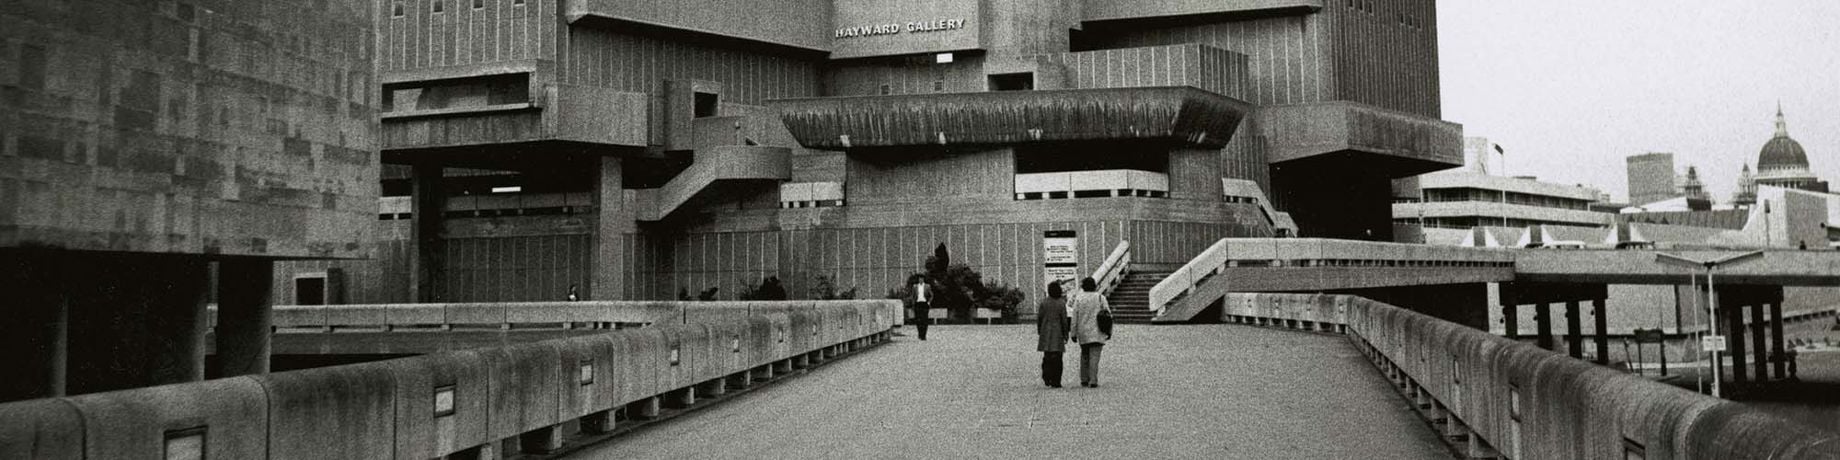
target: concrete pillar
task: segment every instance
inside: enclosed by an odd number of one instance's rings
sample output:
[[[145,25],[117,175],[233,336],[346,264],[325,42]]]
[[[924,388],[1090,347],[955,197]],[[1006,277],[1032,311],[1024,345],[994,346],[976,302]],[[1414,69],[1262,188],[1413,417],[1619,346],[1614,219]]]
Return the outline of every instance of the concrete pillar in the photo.
[[[648,419],[657,417],[661,409],[661,401],[659,397],[654,396],[630,403],[627,407],[627,413],[629,418],[634,419]]]
[[[582,433],[589,435],[596,435],[609,433],[615,428],[617,423],[612,410],[605,410],[591,413],[584,416],[579,419],[579,423]]]
[[[1591,299],[1594,324],[1594,345],[1597,365],[1609,365],[1608,352],[1608,338],[1609,334],[1605,308],[1605,299],[1601,298]]]
[[[1751,322],[1750,327],[1754,374],[1759,382],[1769,381],[1769,348],[1766,344],[1768,339],[1766,331],[1769,325],[1766,316],[1767,306],[1761,302],[1751,306]]]
[[[1576,359],[1583,359],[1583,348],[1582,343],[1583,335],[1581,323],[1581,313],[1578,301],[1567,301],[1565,314],[1567,331],[1566,338],[1568,355]]]
[[[1728,304],[1721,298],[1720,307],[1723,311],[1725,324],[1728,332],[1727,342],[1729,347],[1728,352],[1731,358],[1733,375],[1731,381],[1735,383],[1743,383],[1748,382],[1748,378],[1745,336],[1745,327],[1742,323],[1744,306],[1735,301]]]
[[[703,385],[703,391],[711,396],[719,396],[727,393],[727,378],[724,377],[711,380]]]
[[[445,272],[443,230],[446,195],[443,166],[433,163],[419,163],[412,166],[411,186],[412,190],[412,236],[411,241],[414,246],[411,275],[412,299],[416,302],[429,303],[442,301],[441,288],[441,278]]]
[[[66,274],[73,283],[68,290],[68,367],[67,394],[80,394],[202,380],[204,376],[206,305],[208,263],[201,257],[167,255],[74,255],[67,256],[72,269]]]
[[[631,269],[631,259],[624,249],[637,231],[636,214],[626,199],[623,184],[623,160],[617,157],[604,156],[595,158],[599,178],[595,181],[594,204],[597,217],[594,239],[594,254],[591,283],[587,288],[587,298],[602,300],[616,300],[628,298],[622,284]]]
[[[683,408],[693,406],[697,398],[697,390],[695,385],[668,393],[665,404],[674,408]]]
[[[273,262],[269,260],[231,259],[218,262],[218,309],[215,336],[221,378],[269,373],[271,348]]]
[[[533,453],[544,454],[551,453],[561,448],[563,444],[563,431],[559,425],[540,428],[519,435],[519,450],[524,453]]]
[[[1502,305],[1503,323],[1503,336],[1510,339],[1516,339],[1519,333],[1518,324],[1518,305]]]
[[[0,369],[7,369],[6,378],[0,378],[0,402],[60,396],[65,395],[68,327],[68,313],[59,266],[54,258],[36,254],[0,254],[0,291],[10,298],[0,304],[0,312],[6,319],[0,322]]]
[[[1786,371],[1786,342],[1783,331],[1783,319],[1780,300],[1769,304],[1773,356],[1777,357],[1774,361],[1774,377],[1778,379],[1788,378]]]
[[[1535,309],[1535,317],[1537,333],[1536,345],[1543,349],[1550,350],[1554,350],[1555,347],[1550,315],[1550,303],[1541,303],[1536,305]]]

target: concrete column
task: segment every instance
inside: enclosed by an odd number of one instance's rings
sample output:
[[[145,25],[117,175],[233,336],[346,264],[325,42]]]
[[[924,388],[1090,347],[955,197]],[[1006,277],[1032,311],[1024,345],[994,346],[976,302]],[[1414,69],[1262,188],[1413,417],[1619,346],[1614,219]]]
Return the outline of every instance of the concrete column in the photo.
[[[442,301],[441,288],[441,278],[445,272],[443,230],[446,195],[443,167],[434,163],[419,163],[412,166],[412,243],[415,247],[411,273],[412,299],[416,302],[429,303]]]
[[[1582,359],[1583,353],[1582,341],[1583,337],[1580,306],[1578,301],[1567,301],[1565,310],[1567,333],[1566,338],[1568,355],[1576,359]]]
[[[1607,321],[1605,307],[1605,299],[1597,298],[1591,300],[1594,323],[1594,341],[1596,358],[1595,363],[1602,365],[1608,365],[1608,338]]]
[[[631,268],[631,259],[624,249],[637,230],[634,211],[626,201],[623,185],[623,163],[619,157],[600,157],[595,159],[598,172],[594,197],[595,210],[597,217],[594,238],[594,258],[591,264],[593,272],[591,283],[587,288],[587,298],[599,300],[617,300],[630,297],[623,291],[629,290],[623,283]]]
[[[551,453],[561,448],[563,444],[563,429],[559,425],[540,428],[519,435],[519,450],[524,453],[533,453],[544,454]]]
[[[215,331],[218,357],[222,377],[269,373],[271,348],[273,262],[268,260],[231,259],[218,262],[218,319]]]
[[[1750,329],[1753,354],[1753,370],[1757,380],[1761,382],[1769,380],[1769,346],[1766,345],[1768,338],[1766,331],[1769,325],[1766,317],[1767,305],[1762,303],[1751,305],[1751,320]]]
[[[659,397],[654,396],[630,403],[627,407],[628,417],[632,419],[648,419],[658,417],[661,407],[661,402]]]
[[[68,312],[59,267],[54,258],[35,254],[0,254],[0,288],[9,298],[0,305],[0,314],[8,318],[0,322],[0,369],[7,369],[6,378],[0,378],[0,402],[60,396],[65,395],[68,327]]]
[[[1773,356],[1777,358],[1774,362],[1774,378],[1783,379],[1788,377],[1786,370],[1786,342],[1783,331],[1783,319],[1780,300],[1769,305]]]
[[[72,269],[67,272],[74,284],[70,288],[67,394],[79,394],[203,380],[204,373],[204,342],[208,264],[204,259],[190,256],[160,255],[73,255],[68,256]]]
[[[1543,349],[1550,350],[1554,350],[1554,340],[1551,327],[1550,308],[1550,304],[1546,303],[1540,303],[1535,305],[1535,317],[1537,333],[1536,345]]]
[[[613,410],[606,410],[591,413],[584,416],[579,419],[581,431],[585,434],[593,435],[604,434],[612,431],[616,426]]]
[[[1724,320],[1728,333],[1728,353],[1732,361],[1732,383],[1743,383],[1748,382],[1747,364],[1745,337],[1745,327],[1742,323],[1744,306],[1735,302],[1728,304],[1721,298],[1720,308],[1724,310]]]
[[[1519,333],[1518,326],[1518,305],[1502,305],[1503,323],[1503,336],[1510,339],[1516,339]]]

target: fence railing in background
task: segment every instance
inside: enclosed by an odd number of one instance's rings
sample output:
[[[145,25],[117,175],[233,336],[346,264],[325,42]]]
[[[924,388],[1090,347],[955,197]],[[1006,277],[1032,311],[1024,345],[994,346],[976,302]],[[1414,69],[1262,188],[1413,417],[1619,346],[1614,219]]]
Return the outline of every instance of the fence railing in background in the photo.
[[[1154,287],[1150,293],[1150,309],[1160,314],[1175,300],[1190,292],[1213,275],[1227,268],[1383,267],[1400,268],[1420,267],[1491,268],[1514,267],[1514,254],[1507,251],[1479,248],[1450,247],[1397,243],[1309,238],[1228,238],[1218,241]]]
[[[567,425],[577,425],[587,434],[608,433],[621,418],[642,419],[659,415],[661,406],[689,406],[702,397],[749,385],[888,340],[899,311],[897,301],[865,300],[841,302],[760,302],[749,308],[727,308],[720,321],[673,323],[510,346],[441,353],[383,361],[0,404],[0,458],[91,459],[140,458],[445,458],[456,453],[465,458],[498,458],[512,454],[498,449],[543,453],[561,448]]]
[[[1337,330],[1344,332],[1411,402],[1413,407],[1469,458],[1555,459],[1592,458],[1745,459],[1840,459],[1840,433],[1809,426],[1740,403],[1717,399],[1554,353],[1548,350],[1361,297],[1337,294],[1229,294],[1222,310],[1223,319],[1233,322],[1320,331]]]
[[[1131,262],[1130,244],[1128,240],[1122,240],[1091,275],[1097,282],[1100,294],[1108,296],[1123,280]]]
[[[729,301],[707,302],[672,301],[606,301],[406,304],[298,305],[274,306],[271,324],[277,333],[328,332],[351,330],[380,331],[417,330],[574,328],[611,329],[621,325],[684,324],[740,318],[763,313],[782,312],[801,307],[864,303],[879,305],[875,316],[893,326],[902,316],[900,302],[891,300],[835,300],[831,301]],[[216,310],[213,306],[208,313],[209,326],[215,327]]]

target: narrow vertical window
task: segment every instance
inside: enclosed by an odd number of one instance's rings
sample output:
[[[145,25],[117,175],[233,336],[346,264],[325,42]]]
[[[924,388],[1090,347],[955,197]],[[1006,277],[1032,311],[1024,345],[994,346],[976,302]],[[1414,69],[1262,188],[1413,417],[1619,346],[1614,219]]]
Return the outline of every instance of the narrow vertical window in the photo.
[[[399,18],[405,15],[403,2],[399,0],[392,3],[392,17]]]
[[[431,8],[432,13],[439,14],[444,12],[444,0],[433,0]]]
[[[483,9],[485,5],[485,0],[473,0],[473,9]]]

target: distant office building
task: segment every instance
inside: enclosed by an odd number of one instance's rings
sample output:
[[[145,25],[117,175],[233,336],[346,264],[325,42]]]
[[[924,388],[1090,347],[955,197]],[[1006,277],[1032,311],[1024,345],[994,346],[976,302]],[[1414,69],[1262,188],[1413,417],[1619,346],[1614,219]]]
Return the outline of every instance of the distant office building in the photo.
[[[1546,225],[1578,227],[1604,227],[1614,221],[1614,214],[1591,210],[1589,205],[1597,200],[1601,192],[1587,187],[1540,182],[1531,178],[1492,176],[1457,170],[1419,175],[1423,195],[1418,202],[1403,202],[1392,205],[1395,224],[1422,226],[1426,244],[1454,244],[1475,227],[1524,227]]]
[[[1781,107],[1779,106],[1775,121],[1775,131],[1773,137],[1760,149],[1757,166],[1756,184],[1780,187],[1817,192],[1828,192],[1828,184],[1813,174],[1805,151],[1802,145],[1789,136]]]
[[[1490,142],[1487,137],[1465,137],[1464,148],[1464,169],[1480,174],[1489,175],[1506,175],[1502,162],[1504,153],[1500,146]]]
[[[1630,204],[1639,205],[1664,200],[1678,196],[1675,181],[1675,167],[1672,153],[1661,153],[1657,152],[1630,156],[1626,158],[1627,180]]]
[[[1434,2],[1020,0],[835,0],[728,1],[384,0],[376,12],[382,90],[383,205],[374,229],[384,237],[375,262],[300,265],[276,277],[285,303],[295,275],[344,270],[354,302],[543,300],[562,298],[574,284],[587,299],[661,299],[720,286],[722,299],[765,276],[778,276],[797,297],[820,275],[876,294],[901,283],[939,243],[989,279],[1040,290],[1043,231],[1076,230],[1080,271],[1094,269],[1122,239],[1132,242],[1134,264],[1177,266],[1222,237],[1284,235],[1390,240],[1389,181],[1461,164],[1461,127],[1440,119]]]

